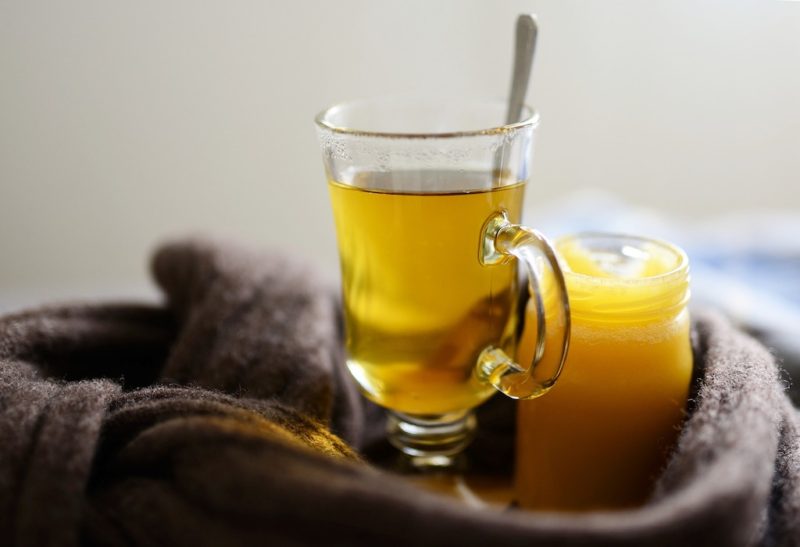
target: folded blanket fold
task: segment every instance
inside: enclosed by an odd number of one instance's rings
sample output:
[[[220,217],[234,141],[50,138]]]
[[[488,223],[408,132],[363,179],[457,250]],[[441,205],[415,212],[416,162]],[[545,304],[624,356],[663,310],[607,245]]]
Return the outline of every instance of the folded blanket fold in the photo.
[[[780,374],[769,351],[712,313],[695,320],[697,382],[692,410],[670,461],[647,505],[633,510],[572,515],[474,509],[418,489],[363,461],[383,450],[381,412],[358,395],[344,368],[335,292],[303,264],[279,253],[255,253],[223,241],[192,239],[163,246],[153,261],[154,276],[167,297],[164,307],[123,304],[52,306],[0,318],[0,544],[7,545],[443,545],[800,545],[800,416],[785,396]],[[469,454],[489,471],[510,473],[515,406],[498,398],[479,410],[483,430]]]

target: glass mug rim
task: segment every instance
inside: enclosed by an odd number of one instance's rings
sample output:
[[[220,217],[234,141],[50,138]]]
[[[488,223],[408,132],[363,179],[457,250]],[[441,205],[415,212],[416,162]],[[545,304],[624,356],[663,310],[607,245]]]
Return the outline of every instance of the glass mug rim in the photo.
[[[416,140],[421,139],[454,139],[459,138],[501,135],[514,132],[522,128],[536,128],[539,124],[539,113],[531,106],[524,104],[522,110],[523,119],[517,122],[494,125],[476,129],[426,132],[382,131],[358,128],[332,122],[331,118],[348,109],[369,106],[396,108],[398,104],[406,103],[406,106],[416,103],[443,104],[451,105],[457,104],[467,110],[476,106],[490,106],[499,108],[504,115],[508,103],[500,100],[454,100],[450,98],[422,97],[377,97],[339,102],[321,111],[315,116],[314,121],[319,128],[336,134],[375,138]]]
[[[668,283],[686,278],[689,273],[689,259],[687,254],[682,248],[663,239],[646,236],[641,236],[619,232],[585,231],[565,235],[555,238],[554,245],[557,250],[562,243],[573,241],[580,242],[595,239],[606,239],[614,241],[623,241],[627,240],[642,243],[654,244],[676,256],[676,263],[674,267],[664,272],[654,275],[644,277],[626,278],[615,277],[611,278],[604,278],[573,271],[566,262],[562,261],[561,267],[565,277],[571,277],[579,279],[583,282],[597,286],[619,287],[642,286]]]

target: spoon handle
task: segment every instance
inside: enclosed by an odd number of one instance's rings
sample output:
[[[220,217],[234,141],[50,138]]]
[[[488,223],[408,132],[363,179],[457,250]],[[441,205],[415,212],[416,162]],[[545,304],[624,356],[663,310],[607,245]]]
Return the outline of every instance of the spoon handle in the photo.
[[[514,63],[506,123],[510,124],[520,121],[522,110],[526,95],[532,66],[538,31],[538,26],[535,16],[531,14],[522,14],[517,18],[515,41]]]

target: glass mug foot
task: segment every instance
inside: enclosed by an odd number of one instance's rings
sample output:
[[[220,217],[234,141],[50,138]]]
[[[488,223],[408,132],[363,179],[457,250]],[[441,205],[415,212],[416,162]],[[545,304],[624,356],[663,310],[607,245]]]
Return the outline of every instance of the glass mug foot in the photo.
[[[476,420],[472,411],[468,411],[439,415],[412,415],[391,411],[387,415],[387,431],[389,442],[407,456],[407,462],[412,469],[420,471],[454,468],[458,457],[473,439],[476,427]]]

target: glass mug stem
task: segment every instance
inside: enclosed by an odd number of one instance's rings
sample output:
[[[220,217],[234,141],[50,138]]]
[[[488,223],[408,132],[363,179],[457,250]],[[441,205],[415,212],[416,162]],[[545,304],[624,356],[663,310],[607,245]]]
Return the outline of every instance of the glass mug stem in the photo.
[[[391,444],[409,458],[408,462],[413,469],[450,468],[455,467],[456,458],[473,439],[477,423],[474,414],[471,410],[450,414],[426,416],[411,415],[390,411],[387,417],[387,435]]]

